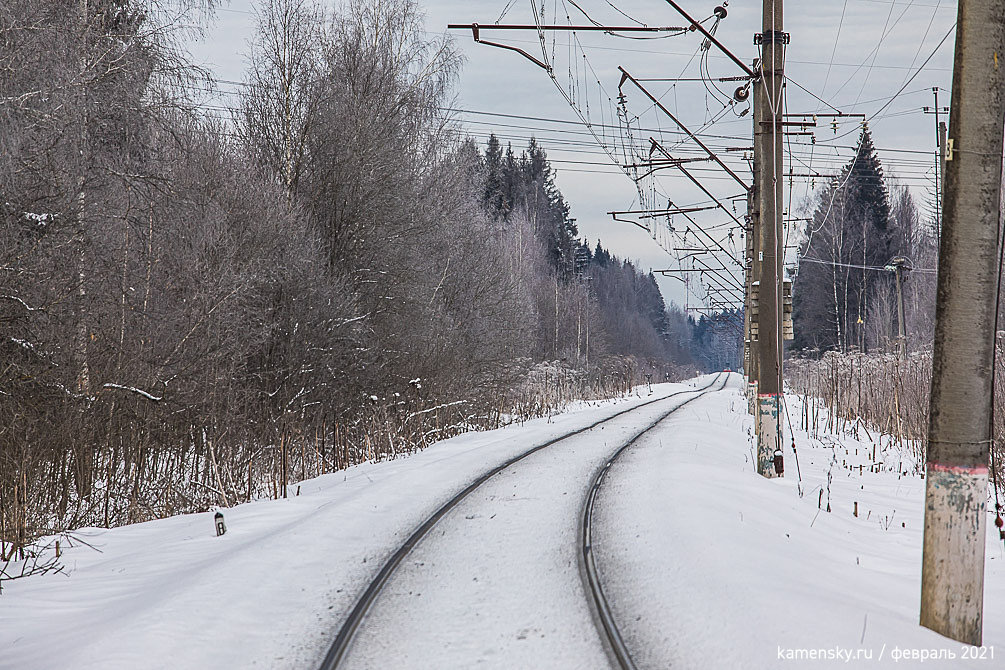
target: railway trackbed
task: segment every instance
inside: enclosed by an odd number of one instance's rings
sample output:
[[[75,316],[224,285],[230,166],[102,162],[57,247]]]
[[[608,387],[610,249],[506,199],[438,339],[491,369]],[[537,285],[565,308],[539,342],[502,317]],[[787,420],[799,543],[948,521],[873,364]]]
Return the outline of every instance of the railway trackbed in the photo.
[[[723,377],[723,382],[718,391],[723,388],[728,377],[727,373],[721,373],[703,391],[676,406],[658,418],[617,450],[597,471],[582,510],[580,538],[581,566],[586,589],[590,595],[597,620],[599,630],[618,667],[622,670],[635,670],[636,666],[618,627],[605,594],[593,552],[593,523],[596,500],[608,471],[618,458],[643,436],[681,408],[701,397]]]
[[[594,507],[607,470],[623,452],[679,409],[708,393],[722,388],[729,376],[721,372],[707,386],[678,392],[645,402],[534,446],[482,474],[446,502],[417,527],[387,560],[360,596],[339,630],[320,667],[324,670],[332,670],[343,667],[373,608],[394,578],[405,565],[413,572],[425,564],[413,555],[431,530],[475,492],[491,481],[495,488],[507,483],[499,477],[502,473],[512,474],[514,467],[532,455],[547,452],[548,448],[561,443],[571,444],[570,439],[597,428],[604,428],[621,417],[684,396],[691,396],[654,416],[648,414],[646,424],[641,430],[631,425],[629,437],[619,439],[613,454],[605,441],[602,446],[608,455],[601,466],[593,471],[585,501],[582,505],[576,532],[580,546],[578,554],[578,571],[600,639],[609,657],[621,668],[634,668],[630,654],[622,639],[607,602],[592,551],[593,534],[592,525]],[[463,518],[472,519],[478,515],[470,515]],[[404,663],[398,667],[412,667]],[[452,565],[451,573],[458,568]]]

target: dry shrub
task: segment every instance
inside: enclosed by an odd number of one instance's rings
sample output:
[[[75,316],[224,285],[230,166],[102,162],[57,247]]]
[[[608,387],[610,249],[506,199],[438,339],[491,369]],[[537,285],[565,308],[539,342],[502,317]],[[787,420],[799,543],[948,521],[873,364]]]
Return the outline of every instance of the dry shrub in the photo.
[[[932,351],[913,351],[904,360],[891,353],[874,354],[826,352],[819,359],[793,357],[786,361],[786,380],[791,391],[804,396],[802,423],[807,430],[841,433],[861,427],[893,436],[900,447],[909,451],[919,463],[925,462],[928,438],[929,402],[932,368]],[[994,406],[994,429],[995,461],[1000,481],[1005,481],[1005,448],[1005,358],[1002,346],[1003,333],[999,333],[996,362],[996,376]],[[820,409],[826,410],[819,423]]]

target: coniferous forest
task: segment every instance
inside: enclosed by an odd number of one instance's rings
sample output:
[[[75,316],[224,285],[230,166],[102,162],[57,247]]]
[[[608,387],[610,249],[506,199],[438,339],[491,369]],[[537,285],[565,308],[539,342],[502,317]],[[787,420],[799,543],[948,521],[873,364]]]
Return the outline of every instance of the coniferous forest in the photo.
[[[652,275],[579,237],[545,152],[536,142],[514,149],[490,137],[484,150],[446,113],[461,62],[449,42],[426,35],[414,0],[351,1],[331,15],[299,0],[262,2],[247,80],[234,117],[222,122],[202,113],[192,93],[210,84],[178,49],[178,32],[163,17],[188,8],[179,2],[9,0],[0,7],[0,325],[0,561],[21,553],[38,537],[86,525],[111,526],[260,497],[287,496],[287,483],[361,462],[406,453],[450,435],[544,413],[568,399],[614,395],[646,380],[677,379],[710,362],[692,356],[694,324],[679,309],[666,306]]]

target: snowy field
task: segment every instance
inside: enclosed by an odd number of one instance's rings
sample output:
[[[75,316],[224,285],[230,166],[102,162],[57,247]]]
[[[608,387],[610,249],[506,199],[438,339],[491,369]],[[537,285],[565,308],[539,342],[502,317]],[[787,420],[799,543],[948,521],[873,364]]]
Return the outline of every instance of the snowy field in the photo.
[[[803,496],[799,494],[795,461],[788,449],[785,479],[765,480],[753,473],[751,424],[736,374],[725,390],[694,400],[625,452],[609,473],[598,501],[594,548],[608,598],[638,665],[644,668],[1005,667],[1005,551],[989,522],[983,651],[966,648],[918,626],[924,482],[896,450],[876,448],[885,471],[869,472],[873,446],[868,437],[814,440],[796,432]],[[84,529],[76,535],[87,543],[65,549],[65,572],[9,582],[0,598],[0,668],[316,668],[341,622],[384,561],[422,520],[479,474],[541,442],[625,409],[692,386],[668,384],[616,402],[577,405],[561,415],[495,431],[458,436],[405,459],[363,465],[291,486],[290,500],[262,500],[225,510],[228,533],[215,538],[211,513],[188,515],[110,530]],[[360,631],[345,665],[356,668],[604,668],[609,662],[590,619],[576,560],[578,514],[593,472],[624,440],[687,395],[650,406],[541,451],[487,482],[439,524],[402,566]]]

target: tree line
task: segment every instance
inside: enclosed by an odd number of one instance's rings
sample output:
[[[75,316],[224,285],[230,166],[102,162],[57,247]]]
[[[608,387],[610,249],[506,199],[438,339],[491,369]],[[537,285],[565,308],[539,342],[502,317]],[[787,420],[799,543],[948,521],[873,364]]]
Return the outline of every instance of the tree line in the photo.
[[[518,156],[491,137],[483,152],[447,112],[461,60],[449,40],[427,36],[414,0],[351,0],[334,12],[306,0],[269,0],[260,4],[248,75],[231,119],[219,121],[201,111],[195,92],[212,84],[182,55],[177,31],[202,4],[183,0],[8,0],[0,9],[0,350],[0,564],[30,554],[34,539],[85,525],[111,526],[287,492],[287,483],[366,460],[404,454],[446,436],[548,411],[566,399],[620,393],[646,378],[676,379],[692,369],[691,324],[678,310],[666,308],[652,275],[580,239],[544,151],[533,140]]]

